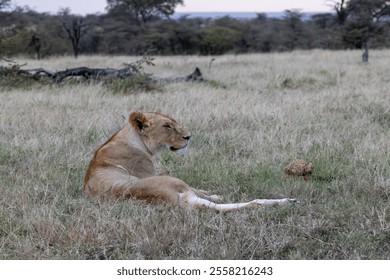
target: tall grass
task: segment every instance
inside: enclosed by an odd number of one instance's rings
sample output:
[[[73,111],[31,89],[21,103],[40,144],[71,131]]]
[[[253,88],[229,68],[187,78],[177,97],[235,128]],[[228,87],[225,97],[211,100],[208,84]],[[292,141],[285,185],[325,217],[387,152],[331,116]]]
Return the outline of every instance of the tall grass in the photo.
[[[145,71],[163,77],[183,75],[191,72],[198,65],[208,81],[204,83],[176,83],[165,85],[162,90],[149,92],[138,91],[127,94],[116,94],[99,84],[58,86],[40,86],[24,89],[0,90],[0,259],[390,259],[390,120],[389,67],[390,51],[371,51],[370,64],[360,63],[360,52],[350,51],[335,52],[317,51],[276,54],[228,55],[217,57],[209,69],[210,57],[157,57],[154,66]],[[158,108],[173,116],[193,134],[190,152],[184,158],[166,151],[156,158],[156,164],[194,187],[210,190],[225,197],[225,201],[238,201],[259,198],[295,197],[302,202],[299,206],[245,210],[233,213],[221,214],[205,209],[189,211],[176,207],[149,205],[135,200],[113,203],[86,199],[81,190],[83,174],[95,148],[126,123],[127,115],[134,110],[150,111]],[[44,67],[57,70],[84,65],[94,67],[118,67],[137,58],[129,57],[81,57],[78,61],[66,56],[42,61],[27,60],[27,67]],[[285,165],[298,156],[314,163],[314,174],[308,182],[297,179],[285,179],[282,173]]]

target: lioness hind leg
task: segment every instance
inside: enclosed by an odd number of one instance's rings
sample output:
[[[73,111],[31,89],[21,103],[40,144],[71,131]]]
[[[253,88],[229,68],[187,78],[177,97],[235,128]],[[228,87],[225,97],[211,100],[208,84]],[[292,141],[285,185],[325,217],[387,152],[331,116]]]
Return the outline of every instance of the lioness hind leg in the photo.
[[[192,191],[199,197],[216,202],[218,202],[223,201],[223,197],[215,194],[211,195],[210,192],[204,190],[194,189],[196,188],[191,188]]]
[[[297,199],[282,198],[284,199],[256,199],[252,201],[248,202],[237,203],[225,204],[218,204],[208,200],[199,197],[195,195],[187,197],[187,202],[190,207],[196,208],[203,207],[212,208],[219,211],[223,212],[227,211],[236,210],[244,208],[253,208],[265,206],[282,205],[297,203]]]
[[[180,204],[181,202],[180,195],[183,193],[192,193],[189,186],[181,180],[173,177],[167,176],[154,176],[141,179],[135,183],[129,185],[126,189],[125,193],[125,197],[132,198],[149,201],[149,202],[158,201],[162,201],[174,204]]]

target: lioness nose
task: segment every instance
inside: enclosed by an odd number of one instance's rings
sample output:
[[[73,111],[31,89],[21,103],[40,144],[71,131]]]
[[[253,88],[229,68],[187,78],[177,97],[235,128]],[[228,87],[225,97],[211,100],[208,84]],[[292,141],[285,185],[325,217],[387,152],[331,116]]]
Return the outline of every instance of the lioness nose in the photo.
[[[192,135],[186,135],[188,136],[184,136],[183,139],[188,140],[186,141],[190,140],[191,136]]]

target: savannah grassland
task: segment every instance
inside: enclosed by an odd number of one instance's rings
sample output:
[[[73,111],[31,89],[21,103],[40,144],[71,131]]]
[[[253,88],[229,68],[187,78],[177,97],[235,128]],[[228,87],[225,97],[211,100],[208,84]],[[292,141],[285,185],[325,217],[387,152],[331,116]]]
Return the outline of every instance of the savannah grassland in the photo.
[[[161,76],[180,76],[191,72],[198,65],[207,81],[203,83],[173,83],[164,85],[159,90],[116,93],[102,84],[19,87],[0,90],[0,259],[390,259],[390,50],[371,51],[369,64],[361,64],[360,51],[316,51],[278,54],[228,55],[217,57],[209,69],[210,57],[156,57],[154,67],[147,67],[146,72]],[[275,198],[290,197],[299,199],[302,204],[278,208],[250,209],[222,214],[206,209],[192,211],[172,206],[150,205],[137,201],[105,202],[85,199],[82,192],[83,173],[95,149],[124,124],[132,110],[151,111],[159,108],[173,116],[193,134],[189,153],[182,157],[167,151],[156,157],[156,164],[163,170],[195,187],[211,191],[224,196],[226,202],[245,201],[255,198]],[[81,65],[97,67],[121,67],[121,63],[136,61],[136,57],[82,57],[77,60],[66,57],[39,61],[18,58],[19,63],[28,63],[26,68],[43,67],[57,70]],[[315,169],[310,181],[283,178],[283,169],[290,160],[299,157],[312,162]]]

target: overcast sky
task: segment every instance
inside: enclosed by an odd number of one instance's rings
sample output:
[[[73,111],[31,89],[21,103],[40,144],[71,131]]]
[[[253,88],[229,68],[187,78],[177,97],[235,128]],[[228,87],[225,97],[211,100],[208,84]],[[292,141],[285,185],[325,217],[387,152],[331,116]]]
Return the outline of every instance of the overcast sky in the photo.
[[[176,10],[178,12],[202,12],[206,11],[213,12],[279,12],[289,9],[301,9],[302,12],[327,12],[331,11],[331,8],[325,4],[326,0],[184,0],[184,6],[178,6]],[[71,12],[76,14],[101,13],[105,12],[106,0],[11,0],[19,6],[23,6],[27,5],[37,11],[55,13],[61,8],[67,7],[71,9]]]

